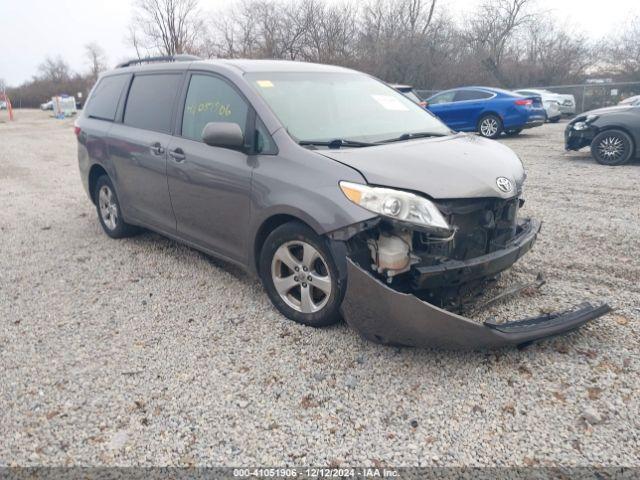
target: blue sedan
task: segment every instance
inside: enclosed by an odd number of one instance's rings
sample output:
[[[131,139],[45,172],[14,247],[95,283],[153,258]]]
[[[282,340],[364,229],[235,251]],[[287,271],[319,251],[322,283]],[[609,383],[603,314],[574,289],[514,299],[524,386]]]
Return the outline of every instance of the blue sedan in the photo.
[[[546,114],[541,98],[537,96],[524,96],[501,89],[485,87],[465,87],[440,92],[427,99],[427,108],[452,129],[458,131],[474,131],[485,137],[496,138],[503,132],[508,135],[518,135],[523,129],[539,126],[545,122]]]

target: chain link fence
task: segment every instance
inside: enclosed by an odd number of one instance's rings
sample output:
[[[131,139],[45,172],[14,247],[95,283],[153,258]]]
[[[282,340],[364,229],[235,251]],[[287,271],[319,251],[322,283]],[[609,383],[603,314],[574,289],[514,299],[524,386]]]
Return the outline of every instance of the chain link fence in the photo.
[[[573,85],[555,85],[549,86],[527,87],[532,88],[548,90],[555,93],[564,94],[570,94],[574,96],[576,107],[576,113],[580,113],[591,110],[608,106],[616,105],[622,100],[636,95],[640,95],[640,82],[604,82],[600,83],[589,83]],[[420,89],[415,91],[422,99],[426,99],[441,90],[432,90]]]

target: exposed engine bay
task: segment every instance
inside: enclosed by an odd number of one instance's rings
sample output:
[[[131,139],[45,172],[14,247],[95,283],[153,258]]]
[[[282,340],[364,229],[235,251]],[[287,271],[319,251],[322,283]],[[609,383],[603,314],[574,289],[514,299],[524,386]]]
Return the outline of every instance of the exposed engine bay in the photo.
[[[518,212],[524,201],[518,197],[506,200],[495,198],[450,200],[438,202],[437,206],[451,227],[449,231],[435,231],[381,217],[376,224],[352,236],[348,241],[350,254],[360,265],[369,266],[374,275],[396,290],[413,293],[443,307],[453,307],[475,288],[480,288],[482,283],[510,266],[513,262],[500,262],[497,268],[473,269],[473,259],[484,259],[495,262],[507,247],[526,232],[531,232],[532,228],[539,229],[539,223],[528,220],[518,221]],[[536,234],[531,236],[528,248],[532,245]]]

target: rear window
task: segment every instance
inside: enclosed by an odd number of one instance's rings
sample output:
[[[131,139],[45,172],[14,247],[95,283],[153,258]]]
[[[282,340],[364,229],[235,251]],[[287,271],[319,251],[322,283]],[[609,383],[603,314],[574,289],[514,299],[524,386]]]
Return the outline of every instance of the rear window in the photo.
[[[171,133],[171,117],[174,100],[181,80],[181,73],[176,74],[161,74],[139,75],[135,76],[130,89],[125,110],[124,121],[126,125],[142,129],[166,133]]]
[[[103,78],[94,89],[90,99],[86,108],[86,112],[89,117],[106,120],[114,121],[121,93],[129,77],[128,75],[117,75]]]

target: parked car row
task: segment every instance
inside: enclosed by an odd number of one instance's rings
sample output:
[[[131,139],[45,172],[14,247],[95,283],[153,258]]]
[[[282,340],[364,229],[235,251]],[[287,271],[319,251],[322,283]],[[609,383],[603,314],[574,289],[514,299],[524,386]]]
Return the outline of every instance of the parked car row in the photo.
[[[497,138],[503,133],[509,136],[518,134],[524,129],[542,125],[545,121],[558,122],[562,115],[575,115],[575,100],[573,95],[558,94],[542,89],[521,89],[513,92],[490,87],[466,87],[442,91],[422,101],[409,85],[392,85],[397,90],[435,115],[453,130],[477,133],[488,138]],[[618,106],[604,108],[584,113],[573,119],[565,128],[565,150],[574,150],[589,147],[595,160],[604,165],[621,165],[640,155],[640,95],[630,97],[620,102]]]
[[[396,89],[415,102],[428,109],[453,129],[460,131],[473,131],[488,138],[497,138],[503,133],[507,135],[517,135],[524,129],[542,125],[545,121],[556,122],[564,115],[575,115],[575,100],[573,95],[563,95],[540,89],[526,89],[511,91],[488,87],[464,87],[439,92],[423,101],[409,85],[391,85]]]

